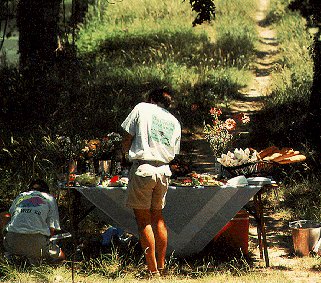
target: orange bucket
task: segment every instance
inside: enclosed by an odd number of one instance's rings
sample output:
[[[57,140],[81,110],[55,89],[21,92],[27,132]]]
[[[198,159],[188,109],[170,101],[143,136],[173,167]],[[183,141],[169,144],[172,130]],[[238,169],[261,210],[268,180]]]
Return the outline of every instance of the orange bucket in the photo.
[[[224,246],[232,250],[239,251],[241,250],[244,255],[248,255],[249,225],[249,215],[246,210],[242,209],[220,230],[213,240],[214,243],[219,243]]]

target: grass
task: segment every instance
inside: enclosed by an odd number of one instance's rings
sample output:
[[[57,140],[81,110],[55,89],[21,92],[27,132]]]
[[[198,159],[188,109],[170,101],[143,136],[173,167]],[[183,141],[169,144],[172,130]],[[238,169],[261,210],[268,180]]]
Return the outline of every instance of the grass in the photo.
[[[307,219],[316,221],[320,221],[321,217],[321,212],[320,208],[321,202],[321,195],[320,176],[312,173],[307,176],[301,176],[301,178],[295,178],[292,182],[287,185],[287,188],[284,193],[285,202],[285,206],[291,209],[293,219]]]
[[[116,276],[109,276],[118,266],[109,261],[100,261],[95,268],[86,267],[88,268],[82,271],[76,270],[79,268],[76,264],[76,269],[73,274],[71,268],[66,265],[54,267],[44,266],[40,267],[12,267],[2,264],[0,266],[0,270],[2,274],[1,282],[26,282],[30,283],[37,282],[72,282],[73,277],[75,282],[86,282],[90,283],[97,282],[160,282],[157,280],[150,280],[145,276],[142,277],[142,272],[137,271],[137,267],[133,270],[124,270]],[[245,264],[242,268],[241,262],[234,260],[219,267],[213,267],[211,262],[205,262],[196,267],[188,264],[178,266],[169,270],[169,274],[161,282],[251,282],[266,282],[266,280],[273,282],[290,282],[279,270],[270,274],[256,271],[250,268]]]
[[[117,257],[109,257],[105,255],[103,258],[92,260],[85,265],[82,263],[75,264],[75,268],[73,273],[71,268],[70,263],[55,267],[43,265],[41,267],[31,267],[19,266],[13,267],[1,262],[0,265],[1,278],[0,282],[38,283],[43,282],[49,283],[70,282],[74,279],[74,282],[84,282],[88,283],[99,282],[159,282],[159,280],[147,279],[143,270],[136,267],[127,266],[119,272],[121,263]],[[297,275],[291,275],[283,271],[282,268],[288,268],[293,271],[298,269],[302,272],[307,272],[310,270],[318,271],[320,264],[318,257],[302,258],[293,259],[291,267],[274,265],[275,268],[267,269],[259,269],[251,267],[241,259],[236,259],[223,263],[219,265],[210,259],[206,261],[190,263],[186,262],[182,263],[174,260],[169,268],[168,275],[160,280],[163,282],[243,282],[292,282]]]
[[[87,22],[81,27],[78,35],[77,44],[79,52],[83,57],[96,62],[95,82],[99,85],[107,84],[107,89],[117,89],[121,86],[123,92],[129,95],[137,95],[131,91],[144,86],[149,88],[156,84],[163,84],[172,86],[177,93],[179,112],[183,112],[182,120],[186,127],[192,126],[188,118],[190,113],[185,114],[184,109],[189,108],[194,103],[200,104],[200,112],[195,124],[200,123],[204,115],[205,107],[207,112],[211,105],[236,97],[239,88],[245,86],[250,78],[249,63],[254,53],[254,43],[257,38],[254,21],[249,17],[254,8],[253,1],[249,0],[239,5],[237,0],[232,4],[227,1],[218,1],[219,14],[213,23],[194,28],[190,25],[194,16],[187,2],[162,1],[161,5],[158,1],[149,1],[135,0],[130,2],[124,1],[114,4],[110,4],[97,16],[97,9],[92,8],[89,13]],[[135,98],[129,102],[134,104]],[[141,99],[141,95],[136,98]]]

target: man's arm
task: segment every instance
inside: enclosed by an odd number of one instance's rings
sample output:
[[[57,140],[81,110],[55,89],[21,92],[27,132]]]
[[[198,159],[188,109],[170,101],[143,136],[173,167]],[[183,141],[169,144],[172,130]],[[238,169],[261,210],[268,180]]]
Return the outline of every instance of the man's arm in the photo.
[[[126,133],[123,134],[122,147],[122,151],[123,153],[127,153],[129,150],[132,144],[134,137],[130,134],[126,132]]]
[[[127,167],[129,166],[129,163],[128,152],[131,146],[133,138],[134,138],[133,136],[126,132],[123,134],[122,145],[122,166]]]
[[[131,146],[134,136],[133,136],[130,134],[126,132],[123,134],[122,141],[122,150],[123,154],[129,153],[128,152]]]

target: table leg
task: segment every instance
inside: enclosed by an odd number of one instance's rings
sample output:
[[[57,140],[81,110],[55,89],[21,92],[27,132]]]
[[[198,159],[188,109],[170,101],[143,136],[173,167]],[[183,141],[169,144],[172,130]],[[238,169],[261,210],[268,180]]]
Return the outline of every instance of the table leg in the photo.
[[[67,187],[68,199],[68,209],[70,221],[70,228],[69,228],[73,237],[73,243],[71,259],[72,275],[72,283],[76,282],[74,280],[75,272],[74,270],[75,258],[78,242],[78,226],[79,222],[77,221],[79,209],[78,211],[78,206],[74,205],[76,204],[76,197],[75,189],[71,187]]]
[[[258,200],[258,196],[256,194],[254,197],[255,214],[255,218],[257,225],[258,244],[259,248],[260,256],[261,259],[263,259],[263,255],[262,240],[262,235],[261,231],[262,231],[261,223],[260,212],[259,214],[260,209]]]
[[[79,207],[75,205],[76,201],[76,198],[75,191],[73,188],[69,187],[67,188],[68,196],[68,209],[70,221],[70,228],[69,228],[75,240],[78,230],[77,215],[78,215],[77,211],[77,207]]]
[[[258,219],[259,221],[258,226],[260,230],[259,245],[261,240],[260,255],[262,252],[262,246],[263,248],[263,252],[266,265],[266,267],[270,267],[269,260],[267,245],[267,242],[266,233],[264,216],[263,212],[262,197],[262,193],[260,190],[256,195],[254,199],[256,208],[257,208]]]

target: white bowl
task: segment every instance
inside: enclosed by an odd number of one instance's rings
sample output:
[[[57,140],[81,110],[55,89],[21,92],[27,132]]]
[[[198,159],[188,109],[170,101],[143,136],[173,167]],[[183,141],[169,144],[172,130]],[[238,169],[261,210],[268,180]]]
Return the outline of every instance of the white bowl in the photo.
[[[248,184],[248,182],[245,176],[243,175],[241,175],[230,179],[227,181],[227,185],[233,186],[234,187],[243,186],[247,186]]]

